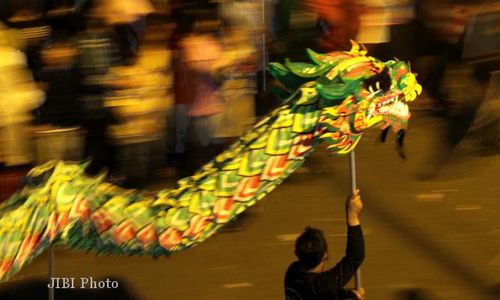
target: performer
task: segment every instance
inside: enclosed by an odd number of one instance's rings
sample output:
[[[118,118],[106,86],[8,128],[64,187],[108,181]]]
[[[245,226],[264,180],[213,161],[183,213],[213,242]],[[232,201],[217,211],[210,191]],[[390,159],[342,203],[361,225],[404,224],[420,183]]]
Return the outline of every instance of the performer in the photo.
[[[325,262],[328,258],[328,249],[326,240],[321,230],[309,227],[297,238],[295,245],[295,253],[299,260],[292,263],[287,270],[285,277],[285,294],[287,300],[307,300],[338,299],[364,299],[364,290],[346,290],[344,287],[354,275],[364,259],[365,255],[364,240],[359,217],[363,205],[359,193],[358,189],[355,194],[349,197],[346,201],[347,240],[346,255],[332,268],[324,271],[324,266]]]

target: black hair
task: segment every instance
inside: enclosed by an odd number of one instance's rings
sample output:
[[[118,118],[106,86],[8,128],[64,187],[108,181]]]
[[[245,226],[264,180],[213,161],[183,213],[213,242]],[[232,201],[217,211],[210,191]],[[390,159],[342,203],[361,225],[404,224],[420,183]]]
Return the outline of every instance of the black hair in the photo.
[[[327,251],[327,243],[322,231],[316,228],[306,227],[304,231],[297,239],[295,245],[295,254],[298,258],[300,263],[303,268],[309,270],[314,268],[320,264],[323,260],[324,256]]]

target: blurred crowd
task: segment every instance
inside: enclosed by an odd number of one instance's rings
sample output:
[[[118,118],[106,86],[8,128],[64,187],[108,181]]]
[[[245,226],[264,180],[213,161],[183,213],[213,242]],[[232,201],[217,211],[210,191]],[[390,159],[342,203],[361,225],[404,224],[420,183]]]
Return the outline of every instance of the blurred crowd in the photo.
[[[264,72],[266,63],[288,57],[305,60],[305,47],[325,52],[349,49],[351,38],[367,46],[370,55],[386,60],[395,57],[410,62],[424,86],[427,98],[416,108],[438,112],[450,122],[449,139],[453,148],[468,132],[489,132],[487,138],[481,139],[485,148],[498,150],[498,93],[499,15],[500,7],[498,1],[478,0],[221,0],[0,0],[0,167],[5,168],[25,167],[54,158],[77,160],[92,156],[91,174],[106,167],[115,178],[134,185],[145,183],[151,176],[173,168],[183,169],[197,151],[207,158],[249,128],[270,103],[268,89],[271,81]]]

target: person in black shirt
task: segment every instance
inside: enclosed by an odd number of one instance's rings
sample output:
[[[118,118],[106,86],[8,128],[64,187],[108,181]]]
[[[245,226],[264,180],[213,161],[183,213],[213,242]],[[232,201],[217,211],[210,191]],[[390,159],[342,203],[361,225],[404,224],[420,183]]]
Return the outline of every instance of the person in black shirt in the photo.
[[[328,259],[327,242],[321,230],[313,228],[307,227],[303,233],[297,238],[295,245],[295,251],[298,261],[292,263],[287,270],[285,277],[285,292],[286,300],[307,300],[364,299],[364,290],[348,290],[343,288],[354,275],[364,259],[365,255],[364,240],[359,218],[360,213],[363,205],[359,193],[358,189],[354,195],[350,196],[346,201],[347,241],[346,254],[332,269],[324,270],[324,263]]]

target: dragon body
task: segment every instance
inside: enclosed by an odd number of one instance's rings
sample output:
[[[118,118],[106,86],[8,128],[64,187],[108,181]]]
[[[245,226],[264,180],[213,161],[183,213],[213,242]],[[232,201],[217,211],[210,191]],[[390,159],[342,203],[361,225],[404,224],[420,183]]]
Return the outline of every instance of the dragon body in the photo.
[[[91,177],[84,175],[85,163],[50,162],[34,168],[27,174],[24,187],[0,206],[0,281],[7,280],[52,244],[109,254],[162,256],[191,247],[205,240],[246,209],[262,199],[302,165],[304,161],[321,141],[326,141],[333,153],[343,154],[353,150],[365,130],[373,126],[390,127],[397,131],[405,128],[410,116],[406,102],[414,100],[421,89],[407,65],[400,61],[382,62],[366,55],[366,51],[354,43],[351,51],[320,54],[309,51],[313,64],[289,62],[271,64],[268,69],[289,93],[288,100],[239,138],[239,140],[192,175],[179,181],[177,189],[160,191],[156,194],[121,188],[105,181],[105,175]]]

